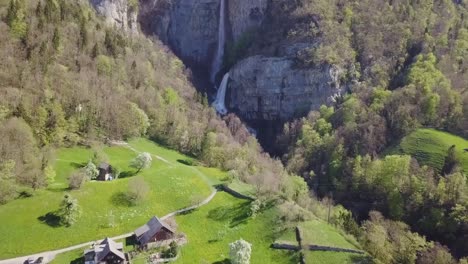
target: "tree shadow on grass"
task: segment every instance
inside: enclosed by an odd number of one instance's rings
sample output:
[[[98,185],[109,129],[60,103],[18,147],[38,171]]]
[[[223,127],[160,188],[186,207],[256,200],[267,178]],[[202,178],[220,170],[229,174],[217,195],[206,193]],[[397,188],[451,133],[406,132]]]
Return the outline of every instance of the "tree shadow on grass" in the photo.
[[[132,176],[136,175],[136,172],[134,171],[124,171],[119,174],[119,179],[124,178],[132,177]]]
[[[60,221],[60,216],[58,216],[57,212],[50,212],[46,214],[37,218],[39,221],[51,227],[57,227],[61,226]]]
[[[132,235],[132,236],[125,238],[125,245],[128,246],[133,246],[133,248],[136,248],[138,245],[138,243],[136,239],[135,235]]]
[[[85,167],[87,164],[88,163],[80,163],[74,162],[70,162],[70,165],[75,168],[76,168],[76,169]]]
[[[372,258],[370,256],[362,255],[354,255],[352,256],[351,257],[352,263],[356,263],[369,264],[373,263]]]
[[[214,262],[211,264],[230,264],[231,263],[229,259],[226,258],[226,259]]]
[[[194,166],[196,165],[194,161],[190,159],[178,159],[177,162],[187,166]]]
[[[70,264],[81,264],[85,262],[85,261],[84,257],[81,257],[77,258],[71,261]]]
[[[222,206],[212,210],[208,214],[208,218],[217,221],[229,221],[229,225],[231,228],[246,223],[250,215],[250,202],[242,202],[244,203],[233,206]]]
[[[132,204],[129,200],[127,194],[123,192],[115,192],[111,197],[111,201],[113,205],[124,207],[131,207],[132,205]]]

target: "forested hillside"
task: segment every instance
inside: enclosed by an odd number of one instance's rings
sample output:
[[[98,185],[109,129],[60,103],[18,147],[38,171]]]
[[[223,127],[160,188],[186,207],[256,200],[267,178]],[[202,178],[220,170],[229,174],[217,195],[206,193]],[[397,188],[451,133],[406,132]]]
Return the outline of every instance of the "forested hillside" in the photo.
[[[353,211],[359,220],[367,217],[368,210],[378,210],[391,219],[409,223],[412,229],[449,246],[457,255],[467,255],[468,224],[467,219],[468,193],[467,178],[462,171],[462,164],[459,155],[463,155],[463,143],[446,146],[439,160],[442,164],[432,167],[420,165],[414,158],[419,156],[385,156],[387,148],[398,143],[400,139],[421,127],[429,127],[447,131],[466,137],[468,132],[468,27],[466,3],[458,1],[311,1],[273,1],[274,11],[281,15],[271,17],[275,27],[265,27],[264,36],[250,51],[255,52],[278,41],[287,42],[314,42],[314,45],[297,53],[298,67],[308,67],[322,63],[338,64],[346,72],[343,81],[346,85],[347,93],[334,105],[310,112],[306,117],[286,124],[277,142],[289,171],[303,176],[320,196],[332,196]],[[427,147],[446,144],[435,138]],[[424,143],[413,137],[412,145],[417,146]],[[380,239],[392,239],[390,233]],[[437,157],[425,156],[421,158],[430,159]],[[285,30],[274,30],[278,26]]]
[[[144,135],[183,152],[200,157],[209,165],[232,169],[245,180],[260,178],[272,184],[264,186],[265,190],[279,190],[284,178],[281,164],[260,153],[260,148],[236,116],[227,116],[224,123],[209,106],[205,95],[197,93],[190,82],[190,74],[179,59],[157,40],[152,41],[140,34],[126,33],[108,26],[94,11],[86,1],[49,0],[45,1],[3,0],[0,6],[1,21],[0,26],[0,104],[2,125],[0,129],[1,182],[0,200],[4,203],[20,195],[32,195],[31,190],[45,187],[48,183],[54,148],[79,144],[91,145],[105,139],[125,139]]]

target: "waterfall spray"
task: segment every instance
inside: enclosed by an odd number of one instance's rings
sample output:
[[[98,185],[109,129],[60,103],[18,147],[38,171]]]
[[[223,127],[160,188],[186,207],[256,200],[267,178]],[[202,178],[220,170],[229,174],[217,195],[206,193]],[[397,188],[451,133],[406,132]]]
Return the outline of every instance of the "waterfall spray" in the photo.
[[[223,78],[221,83],[218,89],[217,95],[215,101],[213,102],[213,106],[219,114],[224,115],[226,115],[228,111],[227,110],[225,104],[226,91],[227,89],[229,78],[229,73],[226,73]]]
[[[218,43],[216,53],[213,61],[211,70],[210,79],[213,84],[215,83],[216,74],[220,71],[224,54],[224,51],[226,39],[226,31],[225,33],[226,25],[226,8],[225,3],[226,5],[226,0],[220,0],[220,15],[219,20],[218,39]]]

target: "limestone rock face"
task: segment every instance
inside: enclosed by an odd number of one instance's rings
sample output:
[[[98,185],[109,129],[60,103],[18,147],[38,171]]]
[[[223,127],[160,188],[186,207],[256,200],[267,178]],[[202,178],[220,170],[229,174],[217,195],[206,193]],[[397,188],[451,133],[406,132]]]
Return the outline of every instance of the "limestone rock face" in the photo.
[[[119,30],[123,30],[130,33],[138,33],[138,22],[137,20],[138,14],[137,10],[129,6],[128,0],[91,0],[91,3],[99,14],[105,17],[107,22],[112,25],[116,26]]]
[[[218,36],[220,0],[140,0],[140,4],[139,21],[144,32],[148,34],[156,35],[162,41],[170,46],[175,53],[187,62],[197,65],[205,66],[209,66],[212,62],[218,40]],[[268,0],[227,0],[227,7],[228,25],[226,31],[229,38],[235,41],[246,31],[261,24],[265,17]]]
[[[317,109],[323,104],[331,103],[337,95],[341,93],[339,82],[340,71],[335,67],[328,65],[321,65],[320,67],[303,69],[295,68],[293,60],[285,57],[273,57],[253,56],[239,62],[230,72],[230,79],[228,91],[229,96],[228,101],[229,108],[249,120],[285,121],[295,117],[304,116],[308,111]]]
[[[218,32],[220,0],[175,0],[171,1],[165,0],[141,0],[141,9],[139,19],[143,30],[148,34],[153,34],[159,37],[162,41],[170,46],[175,53],[186,61],[195,64],[206,66],[210,64],[216,48]]]
[[[268,4],[268,0],[229,0],[228,3],[229,18],[232,32],[232,36],[235,41],[239,39],[242,35],[245,32],[252,28],[259,27],[265,17],[267,9]]]

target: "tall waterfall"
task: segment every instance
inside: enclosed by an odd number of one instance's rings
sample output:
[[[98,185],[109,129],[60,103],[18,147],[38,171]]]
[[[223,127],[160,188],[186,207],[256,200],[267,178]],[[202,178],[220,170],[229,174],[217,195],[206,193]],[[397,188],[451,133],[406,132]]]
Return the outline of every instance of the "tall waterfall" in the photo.
[[[212,65],[210,79],[212,83],[215,83],[216,74],[220,71],[224,54],[224,51],[226,39],[226,31],[225,33],[226,25],[226,10],[225,3],[226,5],[226,0],[220,0],[220,15],[219,19],[218,40],[218,44],[215,57],[214,58]]]
[[[225,74],[219,87],[215,101],[213,102],[213,106],[219,114],[224,115],[226,115],[228,111],[227,110],[225,105],[225,101],[226,93],[229,77],[229,72]]]

